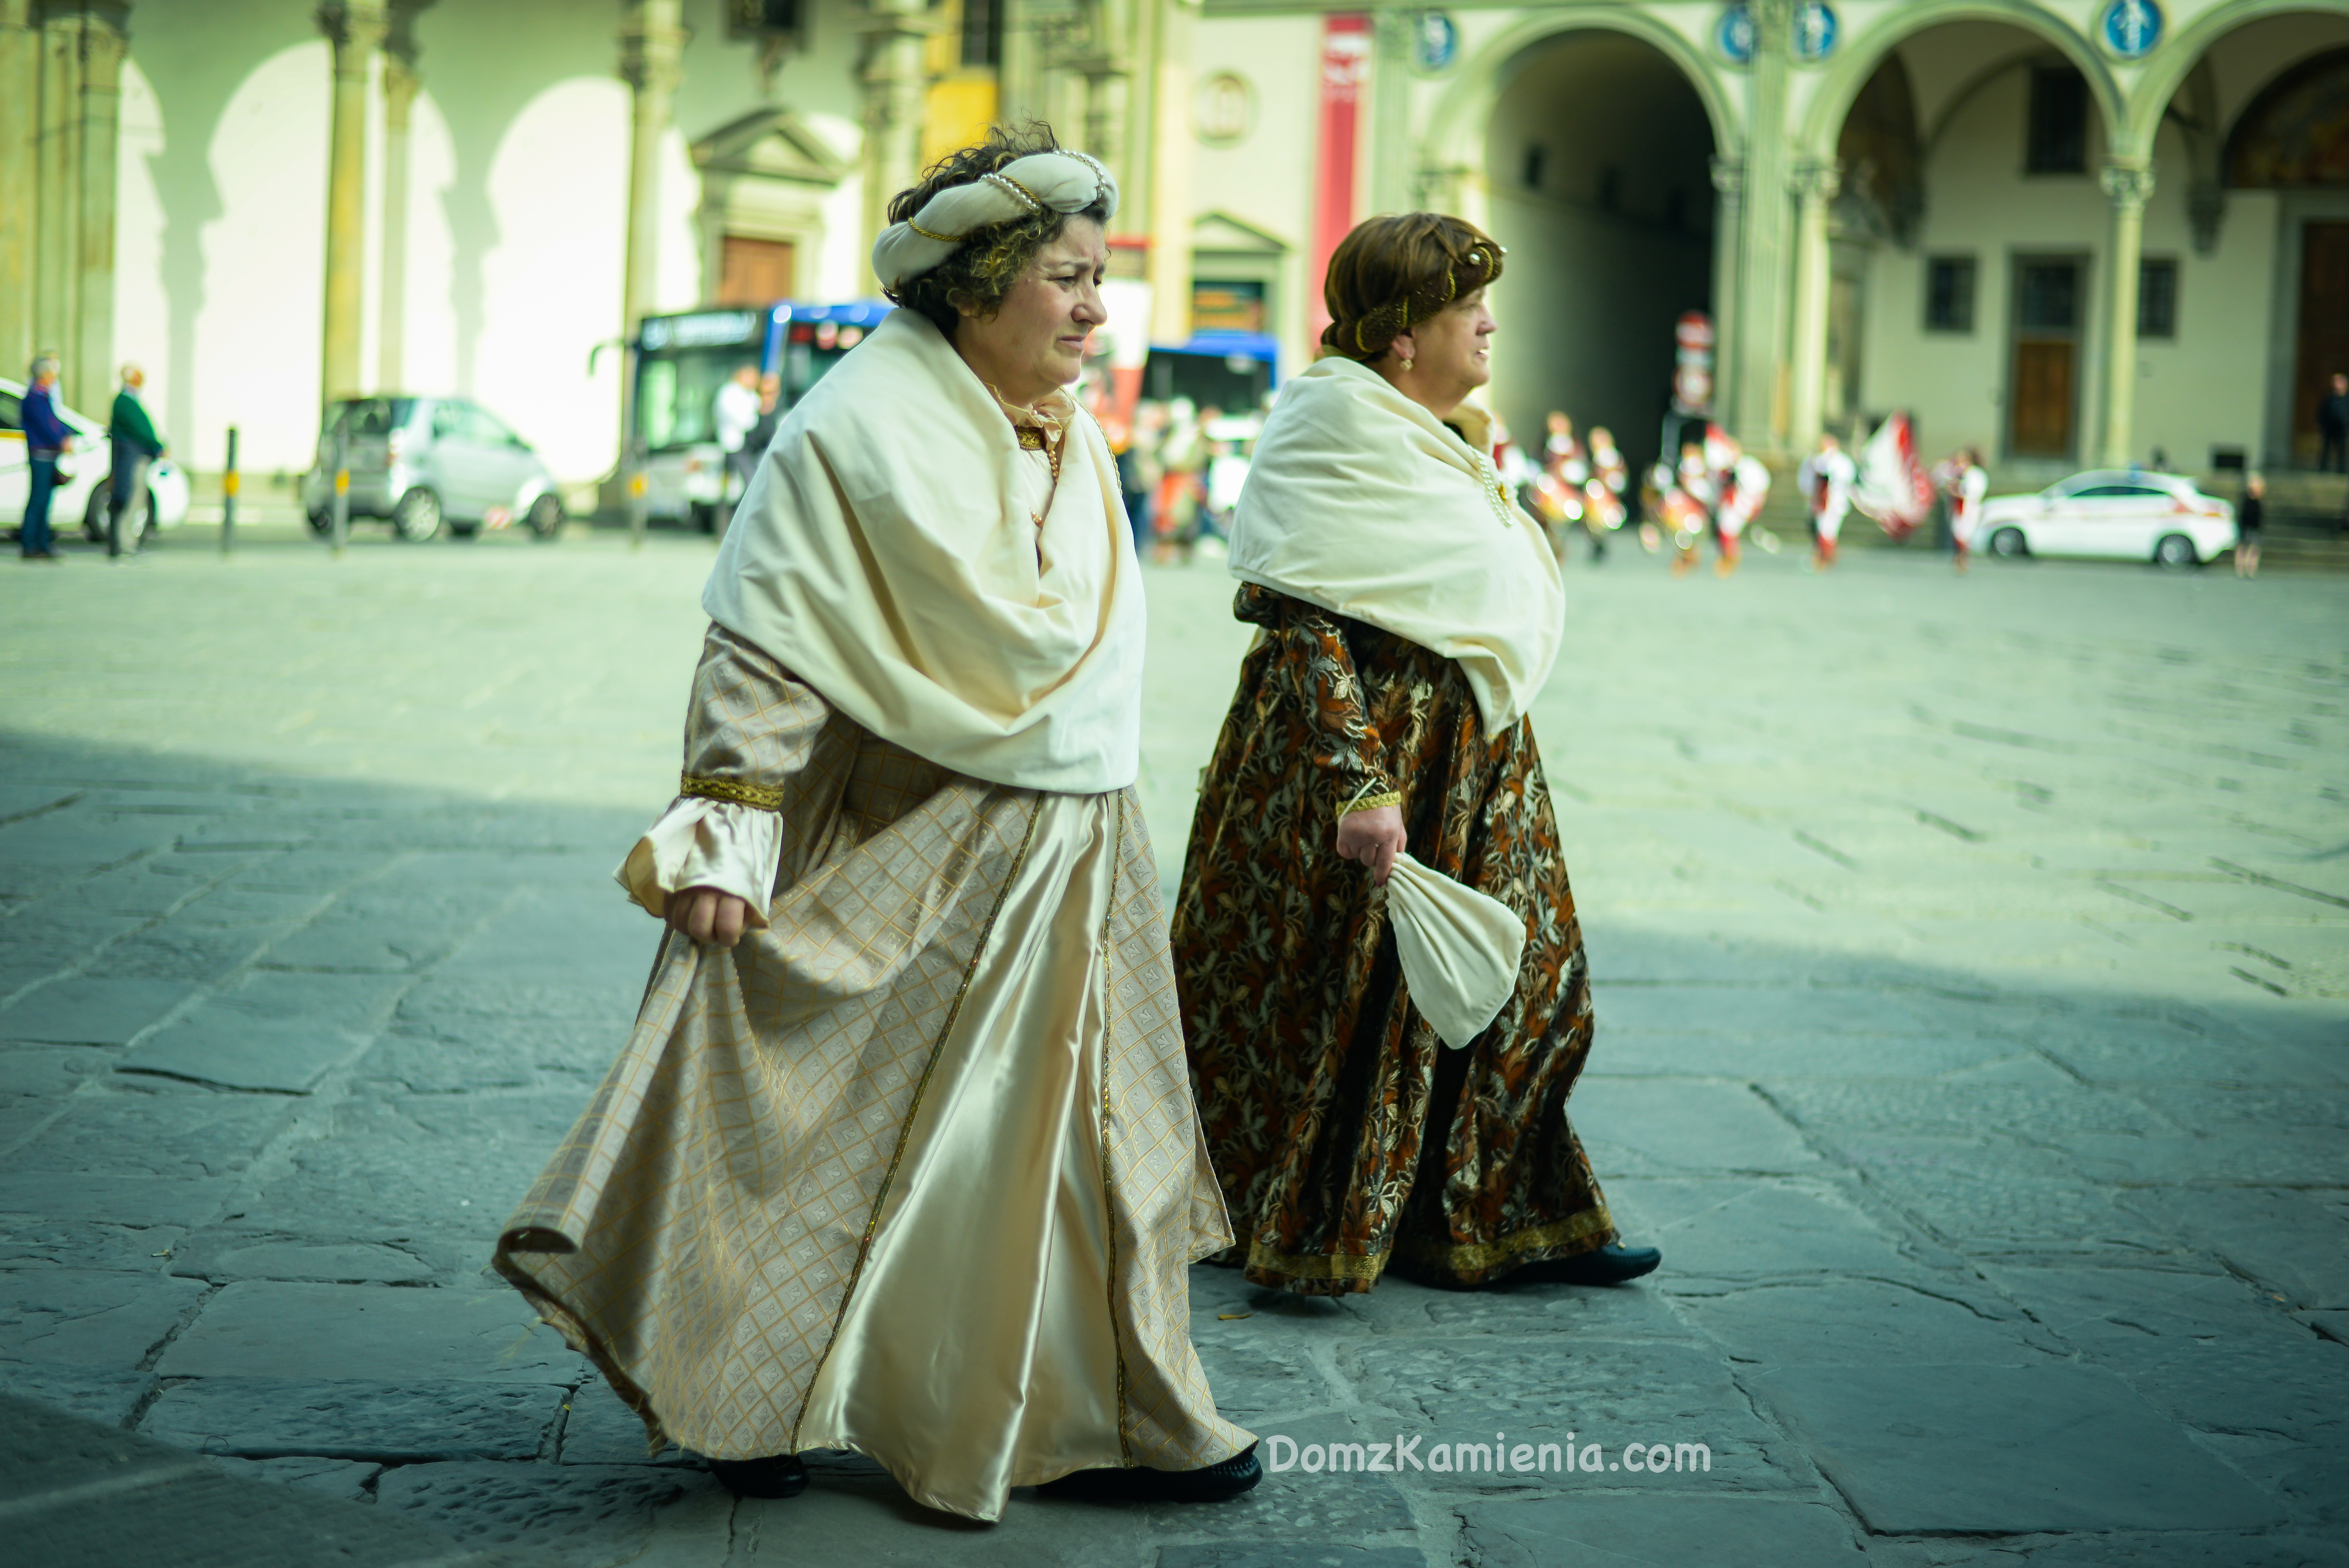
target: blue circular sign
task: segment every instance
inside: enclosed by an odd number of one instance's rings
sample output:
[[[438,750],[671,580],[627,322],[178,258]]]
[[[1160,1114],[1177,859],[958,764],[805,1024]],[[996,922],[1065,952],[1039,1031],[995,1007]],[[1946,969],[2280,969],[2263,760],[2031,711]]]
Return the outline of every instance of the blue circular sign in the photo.
[[[1421,71],[1433,73],[1448,69],[1457,58],[1459,36],[1456,26],[1446,13],[1439,11],[1423,11],[1413,18],[1413,59]]]
[[[1715,34],[1716,45],[1723,56],[1733,64],[1745,65],[1753,61],[1755,46],[1755,26],[1751,5],[1741,1],[1725,8],[1718,22]]]
[[[2165,31],[2165,18],[2158,0],[2109,0],[2099,18],[2097,31],[2108,51],[2123,60],[2138,60],[2150,54],[2159,43]]]
[[[1793,46],[1797,58],[1808,64],[1825,60],[1833,51],[1839,35],[1839,21],[1832,6],[1818,0],[1808,0],[1797,7],[1794,22]]]

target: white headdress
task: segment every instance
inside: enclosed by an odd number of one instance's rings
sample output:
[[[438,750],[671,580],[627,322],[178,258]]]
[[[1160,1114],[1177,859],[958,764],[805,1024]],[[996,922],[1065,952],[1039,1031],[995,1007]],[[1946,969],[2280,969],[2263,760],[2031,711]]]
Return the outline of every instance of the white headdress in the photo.
[[[1081,152],[1063,151],[1028,155],[971,182],[939,191],[910,221],[891,224],[877,240],[873,255],[874,270],[885,290],[941,265],[977,230],[1051,210],[1071,214],[1100,201],[1112,216],[1118,204],[1117,183],[1099,161]]]

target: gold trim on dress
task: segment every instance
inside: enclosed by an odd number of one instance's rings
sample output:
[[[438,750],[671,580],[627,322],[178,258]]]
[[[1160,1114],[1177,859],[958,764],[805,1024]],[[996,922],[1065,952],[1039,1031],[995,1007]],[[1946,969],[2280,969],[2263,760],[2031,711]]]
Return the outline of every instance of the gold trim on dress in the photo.
[[[1377,1281],[1382,1274],[1392,1254],[1382,1253],[1370,1255],[1336,1253],[1287,1254],[1272,1252],[1260,1242],[1251,1242],[1247,1265],[1251,1269],[1262,1269],[1296,1279]]]
[[[1602,1203],[1563,1219],[1509,1233],[1491,1242],[1444,1246],[1406,1241],[1403,1248],[1411,1264],[1432,1264],[1459,1276],[1479,1274],[1527,1253],[1584,1239],[1614,1229],[1610,1214]]]
[[[1403,798],[1400,790],[1390,789],[1380,792],[1358,794],[1340,808],[1337,814],[1340,819],[1357,813],[1402,805]]]
[[[758,785],[728,779],[686,774],[681,777],[678,793],[680,797],[698,798],[744,805],[765,811],[780,812],[786,793],[781,787]]]
[[[1131,1469],[1134,1463],[1130,1444],[1128,1408],[1128,1374],[1118,1322],[1119,1294],[1115,1200],[1111,1150],[1112,1132],[1110,1079],[1112,987],[1110,967],[1113,954],[1111,933],[1116,914],[1125,824],[1127,793],[1119,792],[1116,830],[1112,850],[1108,905],[1102,924],[1100,949],[1102,969],[1102,1013],[1100,1130],[1102,1175],[1107,1222],[1106,1236],[1108,1310],[1117,1363],[1116,1387],[1117,1421],[1123,1464]]]

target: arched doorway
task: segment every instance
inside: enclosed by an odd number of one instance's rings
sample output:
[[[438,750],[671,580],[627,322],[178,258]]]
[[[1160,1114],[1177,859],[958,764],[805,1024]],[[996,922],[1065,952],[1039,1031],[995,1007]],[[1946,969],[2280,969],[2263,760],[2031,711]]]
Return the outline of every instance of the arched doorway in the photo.
[[[1581,429],[1608,425],[1635,466],[1655,459],[1671,397],[1674,320],[1686,310],[1713,310],[1715,197],[1710,168],[1716,142],[1708,108],[1679,64],[1652,44],[1622,32],[1593,28],[1557,34],[1526,46],[1501,68],[1484,146],[1485,217],[1493,235],[1507,251],[1507,272],[1495,294],[1504,335],[1495,350],[1493,403],[1522,444],[1537,449],[1547,410],[1565,410]]]

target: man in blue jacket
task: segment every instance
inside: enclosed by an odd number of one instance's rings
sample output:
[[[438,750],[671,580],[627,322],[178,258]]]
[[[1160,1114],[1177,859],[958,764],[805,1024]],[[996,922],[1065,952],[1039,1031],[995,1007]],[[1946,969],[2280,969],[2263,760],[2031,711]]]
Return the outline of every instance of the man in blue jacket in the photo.
[[[60,366],[55,356],[42,355],[34,360],[28,377],[30,385],[22,403],[22,418],[27,449],[30,485],[20,540],[24,559],[56,562],[63,559],[54,549],[48,517],[59,456],[73,449],[73,432],[57,413],[54,396]]]

